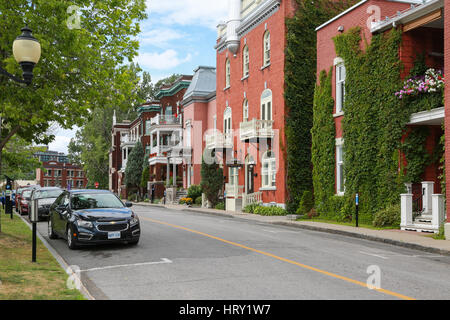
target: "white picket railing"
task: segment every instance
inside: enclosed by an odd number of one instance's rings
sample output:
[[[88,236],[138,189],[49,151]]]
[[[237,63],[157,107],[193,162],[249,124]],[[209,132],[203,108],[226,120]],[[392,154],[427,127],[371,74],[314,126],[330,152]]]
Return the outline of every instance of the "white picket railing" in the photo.
[[[273,127],[274,120],[266,120],[254,119],[249,121],[243,122],[240,123],[240,136],[241,140],[253,138],[273,138],[274,134]]]
[[[245,208],[245,206],[253,204],[261,204],[263,203],[262,198],[262,192],[254,192],[256,193],[248,194],[243,194],[243,203],[242,208]]]

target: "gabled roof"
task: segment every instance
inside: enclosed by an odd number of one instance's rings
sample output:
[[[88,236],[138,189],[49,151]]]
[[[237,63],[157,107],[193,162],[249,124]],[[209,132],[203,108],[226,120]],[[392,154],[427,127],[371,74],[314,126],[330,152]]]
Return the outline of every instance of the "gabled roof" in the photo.
[[[216,68],[208,66],[200,66],[194,70],[194,75],[191,83],[184,95],[182,103],[185,106],[190,103],[194,100],[200,100],[207,101],[216,96]]]

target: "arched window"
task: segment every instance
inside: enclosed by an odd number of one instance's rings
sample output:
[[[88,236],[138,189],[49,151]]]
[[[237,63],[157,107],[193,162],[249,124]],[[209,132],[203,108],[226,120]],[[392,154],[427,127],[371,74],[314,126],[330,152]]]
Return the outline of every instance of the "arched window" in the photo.
[[[243,122],[247,122],[249,118],[249,110],[248,101],[246,98],[243,103]]]
[[[249,49],[247,45],[246,45],[243,50],[243,76],[244,78],[248,76],[249,74]]]
[[[266,66],[270,64],[270,60],[271,56],[270,51],[270,32],[268,31],[266,31],[264,35],[264,56],[263,54],[264,60],[264,66]]]
[[[262,187],[265,188],[272,188],[276,187],[276,160],[275,153],[272,151],[268,151],[263,155],[262,160],[262,174],[261,172],[262,180]]]
[[[272,119],[272,91],[269,89],[265,89],[267,90],[264,90],[261,96],[261,120],[266,120],[271,121]]]
[[[230,61],[228,58],[226,61],[226,88],[230,87],[231,79],[230,80],[231,76],[231,66]]]

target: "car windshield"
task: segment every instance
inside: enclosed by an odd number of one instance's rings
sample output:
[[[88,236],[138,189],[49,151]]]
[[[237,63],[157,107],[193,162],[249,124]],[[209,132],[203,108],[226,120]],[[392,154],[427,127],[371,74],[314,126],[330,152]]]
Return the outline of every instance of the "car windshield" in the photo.
[[[25,190],[22,195],[24,197],[22,198],[27,198],[31,196],[31,190]]]
[[[115,195],[106,193],[93,193],[89,194],[76,194],[72,195],[71,205],[73,210],[91,209],[104,208],[123,208],[124,206],[123,204]]]
[[[35,199],[54,198],[57,198],[62,192],[62,190],[39,190],[41,191],[36,191],[35,195]]]

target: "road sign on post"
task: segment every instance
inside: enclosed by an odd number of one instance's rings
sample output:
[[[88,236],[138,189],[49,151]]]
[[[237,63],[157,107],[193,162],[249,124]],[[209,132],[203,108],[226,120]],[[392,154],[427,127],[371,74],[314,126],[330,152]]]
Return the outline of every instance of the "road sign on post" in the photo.
[[[359,227],[359,220],[358,222],[359,214],[359,195],[360,194],[356,193],[355,201],[356,207],[356,227]]]
[[[99,183],[97,182],[95,182],[95,188],[98,189],[99,185]]]

